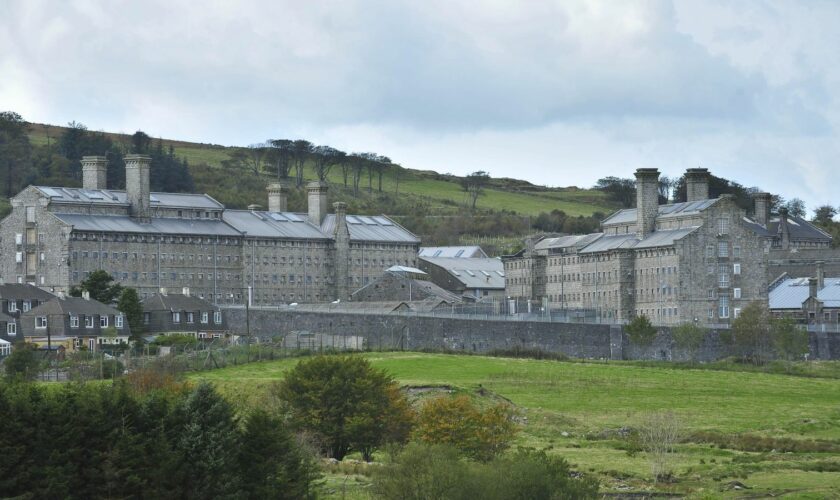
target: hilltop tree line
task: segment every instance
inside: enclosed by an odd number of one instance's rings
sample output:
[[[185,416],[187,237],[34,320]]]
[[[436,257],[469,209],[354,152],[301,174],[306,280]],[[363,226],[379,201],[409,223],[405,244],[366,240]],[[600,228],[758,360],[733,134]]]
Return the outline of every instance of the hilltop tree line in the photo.
[[[28,136],[29,126],[18,113],[11,112],[0,112],[0,192],[7,197],[12,197],[28,185],[81,186],[82,180],[81,157],[88,155],[105,156],[109,162],[107,172],[107,189],[123,189],[125,184],[124,155],[131,153],[151,155],[150,184],[153,191],[189,192],[195,188],[186,160],[177,158],[172,147],[164,148],[162,141],[152,139],[142,131],[135,132],[127,142],[116,142],[104,133],[90,131],[82,124],[73,121],[55,138],[48,137],[47,144],[36,146],[31,143]]]
[[[709,198],[716,198],[724,194],[732,195],[737,205],[751,213],[754,209],[752,195],[763,190],[757,187],[746,187],[736,182],[709,174]],[[636,201],[636,179],[610,176],[598,180],[592,188],[605,193],[609,199],[625,208],[635,207]],[[673,178],[661,175],[658,188],[660,204],[687,202],[687,195],[685,177]],[[807,213],[805,203],[797,197],[786,201],[781,195],[771,194],[771,210],[777,213],[782,208],[787,209],[789,215],[796,217],[805,217]],[[820,209],[816,209],[814,218],[820,218]],[[836,210],[832,215],[836,215]]]

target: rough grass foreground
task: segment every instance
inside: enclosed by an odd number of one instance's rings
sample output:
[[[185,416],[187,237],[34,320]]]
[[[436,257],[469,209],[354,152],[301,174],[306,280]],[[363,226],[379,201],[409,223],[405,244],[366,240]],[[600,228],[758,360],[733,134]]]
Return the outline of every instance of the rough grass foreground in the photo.
[[[673,367],[666,364],[640,366],[630,363],[566,362],[418,353],[365,353],[374,366],[387,370],[405,386],[446,386],[475,397],[504,397],[517,406],[525,417],[518,445],[546,448],[567,458],[577,469],[598,474],[606,492],[656,491],[714,497],[748,495],[754,498],[776,493],[817,498],[840,495],[840,414],[840,381],[830,378]],[[195,379],[208,379],[238,405],[259,404],[268,386],[279,379],[297,360],[256,363],[191,375]],[[672,481],[654,483],[647,454],[633,440],[634,431],[649,414],[664,411],[673,412],[683,428],[683,437],[670,460],[674,475]],[[355,497],[366,498],[364,466],[356,469],[351,481]],[[349,483],[337,473],[328,477],[328,484]]]

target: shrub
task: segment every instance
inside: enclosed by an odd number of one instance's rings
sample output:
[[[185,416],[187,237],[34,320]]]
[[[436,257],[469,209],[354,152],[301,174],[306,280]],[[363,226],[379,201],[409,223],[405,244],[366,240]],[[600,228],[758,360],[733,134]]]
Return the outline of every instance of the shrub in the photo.
[[[651,345],[656,336],[656,330],[646,315],[638,315],[625,328],[625,329],[631,342],[640,346],[647,346]]]
[[[373,477],[373,493],[379,498],[399,500],[441,499],[454,500],[468,499],[497,500],[520,499],[524,500],[561,499],[580,499],[595,498],[598,491],[598,481],[582,474],[574,478],[567,462],[561,458],[547,455],[544,451],[522,450],[485,464],[459,460],[459,451],[449,445],[434,445],[411,443],[396,459],[394,464],[376,471]]]
[[[672,329],[672,337],[677,347],[691,351],[696,351],[703,343],[707,330],[693,323],[684,323]]]
[[[35,346],[31,344],[21,342],[16,344],[13,351],[5,360],[4,365],[7,376],[23,380],[32,380],[37,376],[41,368],[42,364]]]
[[[419,412],[415,436],[418,440],[431,444],[443,444],[452,445],[465,455],[476,460],[487,461],[508,448],[517,430],[514,420],[515,413],[510,405],[498,404],[483,411],[474,405],[468,396],[449,397],[443,396],[426,401]]]
[[[365,358],[347,356],[319,356],[299,362],[275,389],[277,395],[289,408],[292,425],[298,429],[312,432],[321,440],[323,451],[333,458],[340,460],[351,451],[360,451],[366,461],[370,461],[374,449],[387,442],[404,442],[408,439],[413,419],[413,411],[394,380],[384,372],[373,368]]]

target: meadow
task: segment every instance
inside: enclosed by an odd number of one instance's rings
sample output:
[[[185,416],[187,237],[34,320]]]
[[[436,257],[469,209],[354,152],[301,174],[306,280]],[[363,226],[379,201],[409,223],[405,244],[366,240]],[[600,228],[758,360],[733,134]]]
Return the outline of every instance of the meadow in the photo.
[[[817,369],[802,370],[807,376],[766,373],[733,369],[698,369],[662,364],[545,361],[421,353],[364,353],[373,365],[390,373],[416,397],[426,397],[435,387],[492,400],[507,399],[518,408],[524,419],[516,445],[548,449],[568,459],[579,470],[599,476],[604,492],[663,492],[701,498],[782,495],[799,498],[821,498],[840,495],[840,382],[835,378],[837,363],[825,363]],[[675,474],[673,482],[654,484],[646,454],[628,437],[647,414],[664,411],[673,412],[681,425],[683,438],[671,460]],[[192,374],[190,378],[209,380],[237,405],[263,404],[271,386],[296,360],[286,360],[251,364]],[[346,494],[349,481],[351,497],[366,498],[364,464],[336,467],[326,476],[325,491],[337,495]]]

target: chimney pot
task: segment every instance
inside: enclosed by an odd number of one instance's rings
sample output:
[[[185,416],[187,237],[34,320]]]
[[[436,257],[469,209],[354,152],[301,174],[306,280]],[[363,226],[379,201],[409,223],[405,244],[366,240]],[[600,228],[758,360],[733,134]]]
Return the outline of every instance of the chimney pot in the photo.
[[[686,198],[687,202],[699,201],[709,199],[709,173],[707,168],[692,168],[687,170],[685,174],[686,194]]]
[[[81,160],[83,175],[83,188],[87,190],[99,190],[107,188],[107,169],[108,161],[105,156],[83,156]]]
[[[635,171],[637,198],[637,237],[644,238],[654,231],[656,218],[658,214],[659,178],[659,171],[655,168],[640,168]]]
[[[809,284],[809,298],[817,298],[818,292],[818,282],[816,278],[809,278],[808,282]]]

